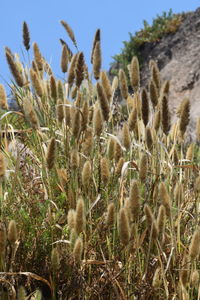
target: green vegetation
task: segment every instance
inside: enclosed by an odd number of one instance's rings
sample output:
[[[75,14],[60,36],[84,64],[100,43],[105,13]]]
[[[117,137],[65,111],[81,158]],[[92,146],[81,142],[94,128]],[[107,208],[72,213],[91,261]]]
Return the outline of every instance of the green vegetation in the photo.
[[[37,43],[33,44],[34,57],[30,66],[26,61],[22,64],[19,57],[6,48],[6,58],[14,80],[10,87],[19,107],[19,112],[9,111],[4,87],[0,84],[0,107],[5,110],[1,112],[0,123],[1,127],[0,134],[1,143],[0,160],[0,300],[27,299],[59,299],[146,299],[196,299],[199,292],[200,244],[199,213],[200,189],[200,149],[195,141],[191,144],[186,143],[188,126],[190,118],[190,101],[184,98],[178,112],[178,121],[171,125],[168,102],[169,82],[162,82],[156,63],[152,60],[150,64],[151,77],[148,91],[140,86],[139,64],[136,57],[132,58],[129,70],[130,82],[134,91],[133,96],[128,93],[126,78],[123,72],[111,82],[105,72],[101,70],[101,53],[100,34],[98,30],[93,43],[92,59],[94,79],[88,73],[82,52],[72,53],[63,41],[61,60],[62,79],[57,79],[42,54]],[[127,102],[123,108],[113,100],[118,84],[122,95]],[[66,22],[62,21],[63,25],[77,50],[78,45],[72,30]],[[28,26],[24,24],[24,46],[29,52],[30,42]],[[196,140],[200,142],[200,117],[196,125]]]
[[[146,43],[156,42],[160,40],[164,35],[176,32],[179,27],[184,19],[184,13],[178,14],[174,14],[170,8],[169,13],[165,12],[160,16],[159,15],[153,20],[152,25],[149,25],[147,21],[143,21],[144,28],[134,34],[129,33],[130,37],[129,41],[123,41],[124,47],[119,55],[118,54],[113,57],[115,62],[119,63],[119,67],[126,70],[128,63],[129,65],[133,56],[137,56],[141,65],[143,61],[143,57],[141,55],[141,51],[142,46]]]

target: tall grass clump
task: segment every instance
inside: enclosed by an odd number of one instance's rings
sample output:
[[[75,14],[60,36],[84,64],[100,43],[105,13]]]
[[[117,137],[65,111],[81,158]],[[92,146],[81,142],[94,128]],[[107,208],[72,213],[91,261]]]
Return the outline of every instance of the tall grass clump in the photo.
[[[141,86],[139,60],[133,55],[128,74],[121,69],[112,82],[106,72],[101,69],[102,52],[100,42],[100,29],[95,34],[91,55],[92,71],[90,75],[83,52],[78,49],[78,43],[71,27],[64,21],[60,21],[75,48],[72,52],[62,39],[61,58],[60,62],[63,78],[57,78],[46,61],[36,41],[31,47],[28,25],[24,22],[23,27],[23,40],[28,62],[31,55],[29,48],[33,48],[33,63],[21,62],[19,56],[14,54],[7,46],[5,52],[7,61],[14,80],[10,86],[19,108],[17,112],[9,110],[5,86],[0,82],[0,97],[1,113],[0,192],[0,295],[6,299],[35,299],[187,299],[198,299],[199,283],[199,257],[200,249],[199,224],[200,176],[199,169],[200,153],[198,144],[200,133],[199,118],[196,122],[196,141],[188,145],[187,140],[187,129],[190,118],[190,99],[183,99],[178,120],[173,125],[169,103],[169,82],[163,82],[155,62],[151,60],[149,84],[145,87]],[[124,107],[115,100],[115,93],[118,87],[124,99]],[[130,95],[128,82],[133,87]]]

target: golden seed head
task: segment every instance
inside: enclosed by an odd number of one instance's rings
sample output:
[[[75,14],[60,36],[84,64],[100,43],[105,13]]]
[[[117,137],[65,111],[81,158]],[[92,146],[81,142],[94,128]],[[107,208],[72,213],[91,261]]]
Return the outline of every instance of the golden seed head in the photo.
[[[1,83],[0,85],[0,108],[4,109],[8,109],[7,99],[6,92],[3,85]]]
[[[104,90],[102,86],[98,81],[96,86],[97,88],[97,92],[99,104],[101,109],[102,115],[105,121],[108,121],[109,117],[109,112],[110,112],[108,100],[107,100]]]
[[[40,124],[38,118],[34,109],[32,105],[31,101],[26,98],[25,97],[23,104],[23,108],[25,115],[27,119],[30,123],[33,129],[38,129],[40,128]]]
[[[64,112],[63,103],[61,99],[58,99],[57,102],[56,109],[56,113],[57,119],[59,123],[63,123],[62,122],[64,118]]]
[[[24,85],[24,79],[22,74],[18,67],[18,66],[15,61],[13,56],[14,55],[10,53],[10,49],[9,52],[7,47],[5,50],[5,51],[7,62],[10,70],[14,78],[14,79],[19,87],[23,87]]]
[[[138,59],[135,55],[132,59],[129,71],[130,77],[131,86],[132,86],[134,90],[137,90],[139,88],[140,84],[140,77],[139,64]]]
[[[76,62],[75,73],[76,82],[76,86],[79,88],[81,85],[81,84],[84,79],[84,64],[85,66],[84,57],[83,51],[82,53],[81,51],[78,55]]]
[[[160,74],[157,64],[155,61],[151,60],[150,63],[151,77],[153,81],[154,81],[158,91],[160,90],[161,83]]]
[[[137,108],[133,108],[129,116],[128,122],[129,128],[130,131],[134,131],[135,130],[138,117],[137,114]]]
[[[71,153],[70,165],[72,170],[75,170],[79,168],[80,160],[79,154],[77,150],[78,149],[73,149]]]
[[[164,205],[160,205],[157,218],[157,224],[158,230],[160,234],[163,234],[165,225],[166,215],[166,210]]]
[[[102,63],[101,60],[101,50],[100,41],[97,41],[95,45],[93,56],[93,71],[95,79],[98,80],[100,76],[101,64]]]
[[[36,72],[32,69],[30,69],[30,76],[33,87],[36,93],[39,97],[42,97],[43,95],[43,89],[40,81],[38,77]]]
[[[117,142],[115,140],[114,149],[114,158],[117,164],[118,160],[119,162],[120,156],[121,158],[123,154],[122,151],[121,145]]]
[[[52,138],[51,139],[47,149],[46,160],[46,162],[48,170],[50,170],[54,167],[56,156],[56,141],[54,137]]]
[[[183,286],[183,287],[187,286],[187,284],[189,280],[190,266],[189,258],[190,257],[186,256],[183,258],[182,269],[180,273],[180,279]]]
[[[108,143],[107,149],[107,153],[109,160],[112,160],[114,157],[115,140],[113,138],[109,138]]]
[[[85,207],[84,202],[82,198],[81,198],[79,199],[78,199],[76,207],[75,224],[75,229],[77,234],[79,234],[85,230]]]
[[[34,59],[36,63],[38,70],[41,71],[43,70],[43,58],[40,52],[40,50],[37,43],[35,42],[34,41],[33,45]]]
[[[134,222],[139,217],[140,203],[140,195],[138,183],[136,180],[133,180],[131,183],[129,197],[129,203],[131,214],[133,218]]]
[[[143,182],[145,181],[147,177],[148,163],[147,155],[145,154],[143,154],[140,161],[139,172],[139,177],[142,183]]]
[[[181,113],[180,116],[180,122],[179,126],[181,137],[182,138],[183,138],[185,133],[190,120],[190,105],[189,98],[188,100],[187,98],[183,100]]]
[[[171,200],[169,194],[167,190],[166,184],[163,182],[161,182],[159,186],[159,197],[166,210],[166,215],[169,217],[171,213]]]
[[[107,208],[106,224],[108,227],[114,226],[115,220],[115,207],[114,203],[110,203]]]
[[[189,256],[193,261],[194,259],[199,257],[200,249],[200,229],[197,229],[194,233],[192,237],[192,238],[189,248]]]
[[[101,170],[101,179],[104,185],[107,185],[109,181],[110,175],[109,167],[109,163],[107,159],[107,157],[106,159],[105,157],[101,159],[101,164],[100,162]]]
[[[157,110],[154,115],[153,125],[153,129],[154,128],[156,132],[158,131],[160,126],[161,116],[160,110]]]
[[[89,119],[89,105],[87,100],[85,100],[82,108],[82,113],[81,117],[82,115],[81,126],[81,131],[85,131],[87,127]]]
[[[52,74],[50,77],[50,86],[51,92],[51,96],[55,101],[57,98],[57,87],[55,78]]]
[[[100,29],[97,29],[95,34],[92,48],[91,59],[91,64],[93,64],[93,62],[94,50],[97,42],[100,42]]]
[[[63,101],[64,101],[64,97],[65,99],[64,94],[63,85],[61,80],[58,80],[57,90],[58,96],[58,98],[62,100]]]
[[[82,174],[82,183],[84,187],[88,187],[89,183],[90,183],[91,175],[91,165],[90,161],[86,161],[83,167]]]
[[[66,21],[62,20],[60,22],[63,26],[68,34],[68,35],[76,48],[77,48],[77,45],[74,33],[72,29]]]
[[[79,109],[76,109],[74,115],[71,117],[72,121],[72,133],[75,139],[76,139],[80,136],[79,135],[81,128],[81,117]]]
[[[144,209],[145,214],[147,223],[147,227],[150,233],[152,233],[152,238],[155,239],[157,238],[158,234],[158,229],[157,224],[155,220],[154,216],[151,209],[149,205],[145,204]]]
[[[124,158],[122,157],[120,157],[117,163],[116,167],[115,172],[118,177],[122,175],[121,174],[122,168],[125,162]]]
[[[71,87],[73,83],[75,78],[75,70],[76,64],[78,57],[78,53],[74,54],[71,60],[71,61],[68,73],[68,82]]]
[[[127,211],[124,207],[120,209],[119,214],[119,222],[118,226],[120,242],[121,242],[123,246],[127,246],[129,242],[130,238],[130,230],[128,217],[127,212]]]
[[[122,97],[126,100],[128,97],[128,89],[126,77],[125,73],[123,69],[120,69],[119,72],[119,85]]]
[[[79,236],[76,240],[74,247],[73,252],[74,259],[76,263],[79,263],[81,260],[82,255],[83,251],[83,242],[81,238]]]
[[[102,86],[106,95],[106,97],[109,103],[110,103],[112,95],[112,88],[108,77],[105,71],[101,71],[101,73],[100,77]]]
[[[51,263],[53,272],[55,272],[59,269],[60,263],[60,258],[57,248],[53,248],[51,254]]]
[[[8,228],[8,239],[12,246],[13,245],[14,245],[18,238],[18,234],[16,224],[17,223],[13,220],[12,219],[9,223]]]
[[[148,150],[151,152],[153,148],[153,142],[152,131],[150,127],[146,127],[145,132],[145,137]]]
[[[150,97],[151,102],[154,108],[157,106],[158,102],[158,92],[155,82],[152,80],[151,79],[149,87]]]
[[[67,217],[67,223],[71,231],[74,227],[75,228],[76,211],[73,209],[69,209]]]
[[[61,69],[63,73],[66,73],[68,69],[68,52],[66,44],[65,46],[64,44],[62,48],[61,63]]]
[[[131,139],[128,125],[126,124],[128,123],[124,123],[122,131],[122,138],[124,147],[128,150],[130,149],[131,145]]]
[[[99,138],[101,134],[103,129],[103,119],[101,111],[99,108],[100,107],[96,107],[94,111],[93,121],[93,125],[94,135],[98,136]]]

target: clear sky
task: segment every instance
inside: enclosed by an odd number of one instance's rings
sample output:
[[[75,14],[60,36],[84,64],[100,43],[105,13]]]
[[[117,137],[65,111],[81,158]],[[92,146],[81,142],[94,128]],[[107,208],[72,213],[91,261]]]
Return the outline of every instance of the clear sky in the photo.
[[[27,62],[27,55],[24,60],[22,54],[22,48],[25,54],[22,42],[22,24],[25,20],[30,28],[31,43],[35,41],[39,44],[42,54],[51,64],[56,76],[61,76],[61,72],[59,67],[60,63],[61,46],[58,38],[66,40],[72,49],[75,50],[64,29],[61,25],[59,21],[63,19],[71,26],[75,34],[79,49],[84,52],[87,63],[89,61],[94,34],[97,28],[101,28],[103,63],[103,69],[108,69],[109,65],[112,61],[112,56],[118,53],[123,46],[122,41],[129,39],[129,32],[133,33],[142,28],[144,18],[151,24],[153,18],[157,15],[172,8],[174,13],[185,11],[194,11],[200,4],[198,0],[131,0],[40,0],[10,0],[12,1],[1,0],[0,35],[0,75],[9,80],[11,77],[6,62],[4,52],[4,47],[7,46],[14,52],[19,53],[23,61]],[[0,77],[0,83],[4,82]]]

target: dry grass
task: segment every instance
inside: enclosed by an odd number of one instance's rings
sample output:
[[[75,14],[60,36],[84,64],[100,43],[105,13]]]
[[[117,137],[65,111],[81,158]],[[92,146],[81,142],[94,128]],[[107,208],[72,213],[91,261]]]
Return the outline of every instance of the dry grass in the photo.
[[[170,124],[170,112],[168,108],[169,86],[162,82],[155,62],[151,62],[151,77],[148,91],[140,86],[138,61],[134,57],[130,68],[130,82],[135,90],[133,95],[129,95],[124,76],[120,70],[119,84],[123,98],[128,102],[124,105],[115,102],[115,94],[118,84],[117,78],[110,82],[105,72],[100,70],[99,56],[100,42],[100,31],[98,31],[92,57],[96,81],[92,75],[88,76],[82,51],[73,56],[69,55],[67,45],[62,48],[62,62],[63,80],[57,80],[40,52],[38,45],[34,43],[34,63],[24,68],[22,62],[7,49],[6,56],[15,82],[11,86],[11,90],[19,106],[20,111],[1,113],[1,144],[0,212],[1,216],[0,237],[0,299],[8,299],[25,299],[25,295],[31,295],[32,299],[41,299],[41,292],[45,299],[199,299],[200,294],[199,279],[199,245],[200,153],[198,144],[187,145],[184,140],[187,135],[187,126],[189,118],[189,105],[185,108],[176,124]],[[62,23],[77,48],[77,44],[73,31],[63,20]],[[27,26],[23,29],[26,36],[25,46],[27,50],[29,44]],[[197,139],[199,140],[199,119],[197,129]],[[4,92],[3,104],[8,103]]]

